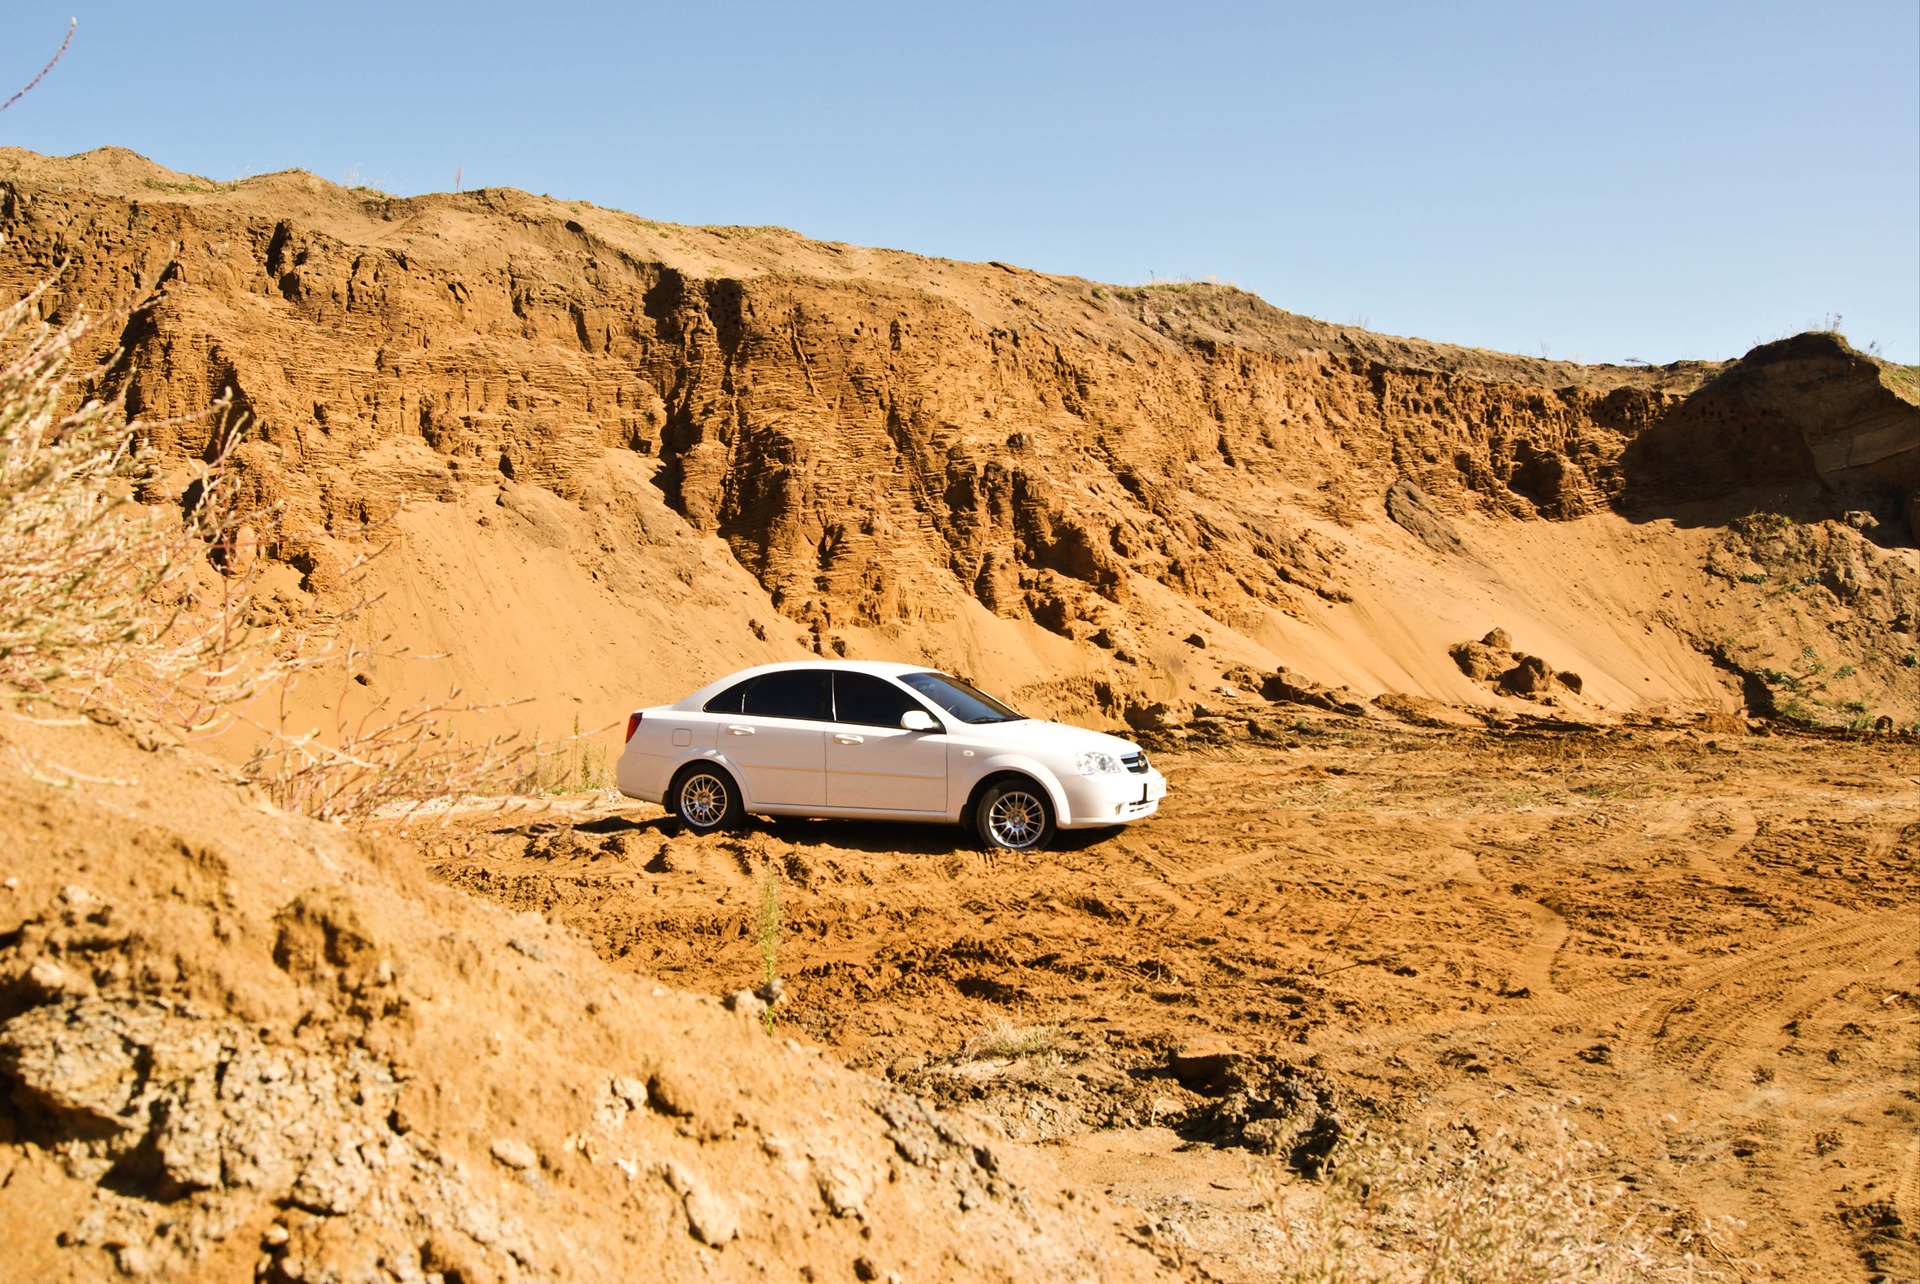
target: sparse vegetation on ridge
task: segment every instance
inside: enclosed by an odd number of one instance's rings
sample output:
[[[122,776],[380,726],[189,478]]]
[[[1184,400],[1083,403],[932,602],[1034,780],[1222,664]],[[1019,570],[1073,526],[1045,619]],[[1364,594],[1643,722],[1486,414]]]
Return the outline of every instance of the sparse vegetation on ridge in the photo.
[[[1065,1043],[1065,1037],[1057,1027],[1043,1024],[1021,1025],[1004,1016],[994,1016],[966,1042],[963,1055],[972,1060],[1006,1059],[1015,1060],[1051,1054],[1059,1051]]]
[[[442,699],[423,699],[396,711],[384,699],[354,717],[346,693],[363,655],[349,642],[338,660],[343,692],[333,704],[334,724],[328,731],[295,729],[287,702],[299,674],[290,672],[278,679],[277,717],[273,723],[248,722],[262,737],[243,770],[279,806],[317,819],[343,822],[408,821],[424,812],[443,816],[454,806],[488,800],[499,806],[516,782],[524,782],[529,748],[507,735],[468,741],[455,734],[455,719],[482,710],[453,689]]]
[[[571,735],[550,744],[543,742],[536,732],[528,751],[528,768],[514,783],[513,792],[532,795],[581,793],[607,788],[611,785],[606,749],[593,738],[607,729],[603,727],[591,732],[583,732],[580,719],[576,713]]]

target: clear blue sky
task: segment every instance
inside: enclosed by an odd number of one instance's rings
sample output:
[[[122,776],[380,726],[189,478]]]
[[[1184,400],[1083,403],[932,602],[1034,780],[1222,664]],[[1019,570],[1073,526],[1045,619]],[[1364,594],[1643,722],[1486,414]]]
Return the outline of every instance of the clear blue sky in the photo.
[[[1587,361],[1725,356],[1838,315],[1852,340],[1920,363],[1920,5],[1913,0],[1836,0],[1832,3],[1166,3],[768,4],[698,3],[462,4],[8,0],[0,10],[0,98],[33,76],[78,14],[74,47],[38,90],[0,117],[0,142],[60,155],[116,143],[177,169],[225,180],[294,166],[404,194],[503,184],[687,223],[781,224],[812,236],[1130,283],[1174,276],[1232,281],[1283,308],[1392,333]]]

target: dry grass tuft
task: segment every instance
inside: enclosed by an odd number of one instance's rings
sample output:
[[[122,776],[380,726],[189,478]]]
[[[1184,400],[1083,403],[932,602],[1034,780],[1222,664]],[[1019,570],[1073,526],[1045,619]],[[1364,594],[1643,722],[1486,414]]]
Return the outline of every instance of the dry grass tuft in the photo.
[[[605,746],[595,739],[611,727],[583,731],[577,714],[571,735],[551,743],[542,742],[537,734],[525,759],[526,771],[513,784],[514,792],[531,795],[569,794],[598,791],[609,787],[612,782]]]
[[[1559,1284],[1563,1281],[1704,1280],[1727,1278],[1727,1273],[1709,1266],[1708,1257],[1732,1264],[1719,1238],[1731,1225],[1684,1231],[1650,1224],[1628,1204],[1625,1190],[1591,1175],[1605,1149],[1580,1137],[1571,1121],[1548,1107],[1525,1135],[1502,1129],[1482,1131],[1469,1122],[1389,1137],[1364,1134],[1335,1151],[1316,1197],[1304,1206],[1284,1195],[1281,1175],[1268,1170],[1257,1181],[1280,1230],[1279,1278],[1304,1284],[1359,1284],[1376,1281],[1422,1281],[1428,1284]]]
[[[963,1054],[968,1060],[1020,1060],[1058,1053],[1066,1043],[1066,1036],[1057,1027],[1041,1025],[1021,1026],[1003,1016],[995,1016],[976,1034],[967,1041]]]

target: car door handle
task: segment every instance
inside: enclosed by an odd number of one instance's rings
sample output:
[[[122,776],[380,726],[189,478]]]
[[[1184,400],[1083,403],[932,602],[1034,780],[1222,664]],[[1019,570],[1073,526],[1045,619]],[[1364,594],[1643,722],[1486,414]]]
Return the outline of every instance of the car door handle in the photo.
[[[856,734],[836,733],[834,738],[837,743],[844,744],[857,744],[864,743],[864,737]]]
[[[739,736],[749,736],[755,734],[755,730],[752,726],[738,725],[729,725],[727,728],[728,734]]]

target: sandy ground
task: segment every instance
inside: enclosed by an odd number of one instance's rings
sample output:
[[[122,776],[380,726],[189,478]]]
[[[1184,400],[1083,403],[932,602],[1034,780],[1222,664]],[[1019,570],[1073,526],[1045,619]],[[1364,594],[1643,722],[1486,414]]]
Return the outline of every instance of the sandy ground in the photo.
[[[1136,1231],[1134,1214],[1062,1177],[1040,1152],[1008,1143],[991,1121],[950,1113],[764,1025],[750,1012],[601,962],[577,935],[431,883],[407,845],[286,814],[214,761],[129,727],[33,717],[31,708],[0,702],[0,1263],[0,1281],[92,1284],[96,1281],[454,1284],[624,1280],[1076,1280],[1084,1283],[1195,1278]]]
[[[606,959],[698,991],[725,992],[758,981],[766,878],[778,874],[785,1025],[914,1090],[996,1115],[1012,1136],[1048,1146],[1072,1178],[1134,1204],[1148,1229],[1224,1279],[1261,1278],[1274,1266],[1274,1223],[1261,1190],[1300,1191],[1316,1150],[1296,1108],[1283,1136],[1245,1121],[1245,1097],[1286,1098],[1339,1131],[1461,1119],[1518,1130],[1552,1107],[1599,1146],[1593,1175],[1622,1189],[1623,1205],[1684,1240],[1700,1264],[1735,1278],[1912,1279],[1920,1270],[1920,1056],[1920,751],[1910,739],[1719,735],[1655,725],[1571,735],[1420,731],[1333,718],[1298,722],[1267,744],[1190,742],[1158,754],[1172,789],[1161,815],[1122,832],[1074,838],[1048,855],[988,857],[945,828],[757,821],[742,834],[685,838],[655,809],[598,798],[533,817],[493,818],[422,833],[420,855],[444,882],[577,927]],[[1171,1074],[1170,1051],[1224,1051],[1241,1070],[1232,1092]]]

